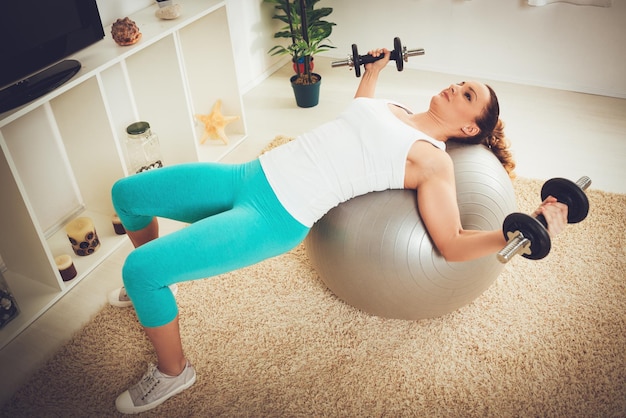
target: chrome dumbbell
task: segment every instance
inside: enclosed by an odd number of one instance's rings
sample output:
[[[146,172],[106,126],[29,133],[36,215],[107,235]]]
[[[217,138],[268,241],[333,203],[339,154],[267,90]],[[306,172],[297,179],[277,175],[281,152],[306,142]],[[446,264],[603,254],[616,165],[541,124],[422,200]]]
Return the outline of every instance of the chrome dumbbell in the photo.
[[[347,60],[334,61],[330,64],[333,67],[347,66],[351,68],[354,68],[356,77],[360,77],[361,73],[361,65],[367,64],[383,58],[383,56],[375,57],[368,54],[359,56],[356,44],[352,44],[352,54]],[[402,44],[399,38],[395,36],[394,41],[394,48],[391,52],[390,59],[396,62],[397,71],[402,71],[404,67],[404,62],[407,62],[409,57],[421,55],[425,54],[424,49],[417,49],[407,50],[407,48],[402,46]]]
[[[508,242],[504,248],[498,252],[497,256],[500,262],[505,263],[518,254],[526,258],[534,260],[543,259],[551,250],[551,240],[548,232],[546,219],[541,214],[536,217],[521,213],[512,213],[506,217],[503,223],[503,233]],[[541,192],[542,201],[551,196],[568,206],[568,223],[577,223],[585,219],[589,210],[589,201],[584,191],[590,186],[592,180],[584,175],[575,183],[569,180],[561,178],[550,179],[543,186]]]

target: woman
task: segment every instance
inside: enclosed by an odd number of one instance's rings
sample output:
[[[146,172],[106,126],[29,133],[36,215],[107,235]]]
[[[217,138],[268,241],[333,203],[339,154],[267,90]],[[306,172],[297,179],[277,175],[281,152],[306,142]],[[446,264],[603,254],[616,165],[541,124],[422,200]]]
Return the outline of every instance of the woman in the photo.
[[[427,112],[414,114],[392,102],[372,99],[379,74],[389,61],[390,53],[386,48],[369,53],[384,58],[366,66],[353,102],[340,117],[311,131],[249,163],[233,165],[197,163],[163,168],[125,178],[116,183],[112,191],[115,208],[136,248],[127,258],[123,271],[124,284],[146,333],[156,350],[159,367],[151,366],[140,382],[118,397],[115,404],[120,412],[133,413],[151,409],[193,384],[196,373],[184,356],[180,337],[176,302],[168,287],[178,282],[212,276],[246,266],[288,251],[302,241],[315,221],[337,204],[359,194],[393,188],[416,188],[421,217],[437,248],[447,260],[459,261],[477,258],[499,251],[506,244],[501,231],[469,231],[462,228],[457,204],[452,160],[444,150],[447,140],[487,144],[510,173],[514,166],[502,132],[497,99],[489,86],[475,82],[466,82],[450,86],[432,99]],[[566,223],[567,207],[548,197],[537,211],[545,216],[552,234],[558,233]],[[157,239],[158,227],[155,215],[191,223],[189,227]]]

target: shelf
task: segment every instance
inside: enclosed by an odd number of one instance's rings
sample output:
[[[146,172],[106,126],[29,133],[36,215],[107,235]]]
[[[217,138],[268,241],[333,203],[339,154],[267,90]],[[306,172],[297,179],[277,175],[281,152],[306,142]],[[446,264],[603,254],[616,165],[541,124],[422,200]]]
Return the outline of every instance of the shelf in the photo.
[[[85,80],[94,76],[109,67],[119,63],[143,49],[197,20],[213,12],[226,9],[224,0],[178,0],[182,7],[180,17],[172,20],[159,20],[154,14],[158,7],[156,3],[130,16],[136,23],[142,33],[142,38],[137,44],[129,46],[119,46],[111,39],[111,26],[105,27],[105,37],[95,44],[67,58],[78,60],[82,65],[81,70],[68,82],[54,91],[28,104],[4,113],[0,115],[0,127],[12,121],[35,108],[81,83]]]
[[[47,239],[47,244],[53,258],[54,257],[64,254],[70,255],[77,271],[76,278],[63,283],[66,288],[72,287],[102,262],[110,256],[126,239],[126,235],[118,235],[114,233],[111,218],[112,214],[103,214],[90,211],[86,211],[81,213],[77,216],[90,218],[93,221],[95,229],[101,244],[98,250],[88,256],[77,256],[74,254],[64,229],[58,231]]]
[[[125,242],[126,235],[116,235],[113,230],[111,216],[86,211],[79,215],[91,218],[94,223],[101,244],[99,249],[89,256],[81,257],[74,254],[64,230],[59,230],[46,240],[52,257],[64,254],[70,255],[77,271],[77,276],[71,280],[62,283],[60,275],[55,271],[60,287],[48,286],[32,278],[21,275],[10,270],[3,274],[20,310],[19,314],[0,331],[0,349],[32,323],[33,319],[38,317],[48,309],[113,253]],[[57,270],[54,261],[50,260],[51,271]]]
[[[35,318],[37,318],[52,306],[62,295],[59,290],[36,281],[9,270],[3,273],[3,275],[18,306],[20,313],[0,330],[0,350],[20,333],[30,325]],[[24,303],[20,303],[20,301],[28,301]]]
[[[4,275],[20,309],[20,314],[0,330],[0,349],[7,344],[82,280],[124,243],[126,238],[115,234],[111,222],[113,211],[110,192],[115,181],[129,174],[125,159],[126,126],[139,120],[147,120],[158,137],[165,166],[196,161],[218,161],[246,139],[245,117],[237,80],[225,2],[214,0],[178,0],[182,7],[182,16],[173,20],[159,20],[154,14],[159,5],[154,4],[130,16],[142,31],[142,38],[136,45],[120,47],[111,39],[110,28],[105,28],[105,38],[71,57],[81,62],[81,71],[66,84],[26,105],[0,115],[0,186],[4,201],[0,221],[0,256],[8,269]],[[84,257],[75,256],[63,228],[66,223],[78,216],[91,217],[102,245],[94,254]],[[222,100],[222,114],[241,117],[227,126],[228,144],[212,139],[200,144],[204,126],[193,115],[210,113],[217,100]],[[71,255],[78,274],[76,278],[63,283],[53,258],[62,254]]]
[[[229,142],[228,146],[224,144],[219,140],[208,140],[203,144],[198,147],[198,161],[218,161],[222,159],[235,147],[241,143],[246,139],[246,135],[232,135],[228,134]]]

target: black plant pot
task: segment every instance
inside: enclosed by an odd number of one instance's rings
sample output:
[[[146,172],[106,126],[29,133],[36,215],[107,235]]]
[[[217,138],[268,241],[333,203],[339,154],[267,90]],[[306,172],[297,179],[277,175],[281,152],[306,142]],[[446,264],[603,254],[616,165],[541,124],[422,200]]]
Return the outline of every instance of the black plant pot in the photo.
[[[308,84],[299,84],[294,81],[298,78],[298,75],[295,75],[290,78],[290,80],[294,93],[297,105],[300,107],[307,108],[316,106],[319,102],[320,87],[322,79],[320,75],[315,73],[311,73],[312,75],[317,77],[318,81],[314,83]]]

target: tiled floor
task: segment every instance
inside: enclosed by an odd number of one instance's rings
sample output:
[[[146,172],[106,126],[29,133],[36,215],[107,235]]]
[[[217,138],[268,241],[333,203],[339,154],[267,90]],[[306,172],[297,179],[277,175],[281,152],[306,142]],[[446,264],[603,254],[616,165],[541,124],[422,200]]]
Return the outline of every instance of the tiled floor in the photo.
[[[513,143],[513,150],[517,159],[519,176],[543,179],[559,176],[575,180],[584,175],[591,177],[593,183],[591,187],[618,193],[626,193],[626,100],[497,82],[488,82],[499,94],[502,118],[507,124],[507,132]],[[0,352],[0,369],[3,377],[0,381],[0,403],[4,402],[52,353],[104,306],[108,292],[121,284],[120,272],[123,260],[132,247],[128,242],[67,295]],[[333,117],[341,111],[352,98],[358,82],[353,73],[344,68],[331,69],[329,60],[318,58],[316,68],[323,76],[320,104],[314,108],[304,109],[296,107],[288,80],[291,71],[287,66],[244,95],[244,108],[249,138],[224,160],[231,162],[243,161],[254,157],[276,135],[294,136]],[[391,65],[380,79],[377,94],[381,97],[393,98],[416,110],[425,109],[431,96],[451,83],[462,81],[462,77],[411,70],[397,72]]]

